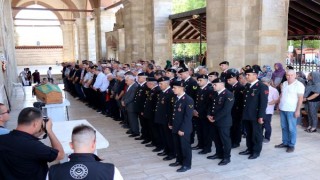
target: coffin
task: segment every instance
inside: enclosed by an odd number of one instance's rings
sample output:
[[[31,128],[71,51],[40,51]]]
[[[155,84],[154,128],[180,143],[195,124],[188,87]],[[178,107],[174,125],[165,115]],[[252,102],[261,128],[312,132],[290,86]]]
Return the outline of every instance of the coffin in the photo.
[[[37,98],[38,99],[43,102],[47,104],[58,104],[63,102],[62,92],[58,85],[50,84],[45,84],[43,85],[42,85],[35,87],[35,94]]]

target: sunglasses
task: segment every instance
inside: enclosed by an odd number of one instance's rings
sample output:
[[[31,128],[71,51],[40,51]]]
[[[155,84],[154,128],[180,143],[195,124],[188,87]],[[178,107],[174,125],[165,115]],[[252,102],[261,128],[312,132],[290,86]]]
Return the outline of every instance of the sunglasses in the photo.
[[[10,111],[8,110],[0,114],[1,115],[8,113],[9,115]]]

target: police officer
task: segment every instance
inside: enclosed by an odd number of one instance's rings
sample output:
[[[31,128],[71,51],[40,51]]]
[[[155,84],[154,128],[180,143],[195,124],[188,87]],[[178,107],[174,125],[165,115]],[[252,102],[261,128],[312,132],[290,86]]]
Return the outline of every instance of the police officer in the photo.
[[[225,82],[221,78],[217,78],[212,82],[215,93],[213,98],[213,102],[207,116],[208,120],[212,123],[212,127],[211,134],[215,144],[216,150],[215,154],[206,158],[211,159],[223,159],[217,165],[225,165],[230,163],[231,143],[230,132],[230,128],[232,124],[232,119],[231,112],[233,105],[234,101],[234,97],[232,93],[225,88]]]
[[[175,96],[170,86],[170,81],[168,77],[161,77],[163,78],[158,79],[159,86],[161,90],[161,92],[159,95],[158,100],[156,105],[155,116],[155,123],[161,128],[157,129],[159,130],[160,140],[161,140],[163,145],[164,145],[164,151],[160,153],[157,154],[160,156],[167,156],[162,159],[165,160],[171,160],[175,158],[175,154],[174,150],[173,141],[172,131],[169,129],[168,124],[170,119],[172,119],[173,109],[173,105],[175,97]]]
[[[168,77],[170,81],[170,83],[171,89],[173,86],[173,84],[176,80],[177,79],[176,76],[177,71],[174,69],[167,69],[166,72],[166,77]]]
[[[238,71],[234,71],[236,72],[228,72],[226,76],[227,81],[230,86],[230,91],[233,92],[235,100],[232,110],[231,115],[232,113],[232,119],[231,136],[232,148],[236,148],[240,146],[242,132],[242,128],[241,124],[242,120],[243,102],[243,96],[244,86],[243,86],[239,83],[237,79],[239,75]]]
[[[194,101],[190,96],[186,94],[184,89],[185,85],[182,81],[176,81],[173,85],[173,91],[176,96],[173,111],[173,115],[171,121],[169,121],[169,128],[172,129],[174,146],[177,155],[175,163],[168,164],[169,166],[174,167],[181,165],[181,168],[177,169],[177,172],[184,172],[191,169],[192,152],[191,151],[190,137],[192,130],[192,118],[194,106]]]
[[[148,126],[147,121],[142,114],[142,113],[144,110],[144,106],[147,95],[147,94],[149,90],[146,83],[147,74],[145,72],[139,73],[138,76],[137,81],[139,85],[135,94],[134,101],[134,105],[135,111],[138,115],[141,127],[141,136],[134,139],[137,140],[145,140],[141,143],[144,144],[148,143],[152,140],[149,138],[147,138]]]
[[[65,163],[51,166],[48,174],[49,180],[53,180],[57,179],[61,180],[76,179],[123,179],[119,171],[113,164],[99,162],[102,160],[93,153],[96,151],[96,131],[92,127],[85,125],[79,125],[74,128],[72,132],[72,141],[69,146],[74,150],[74,153],[69,156],[70,161]]]
[[[247,149],[239,153],[241,155],[250,155],[248,159],[255,159],[260,156],[260,153],[262,149],[263,136],[262,131],[263,118],[265,117],[266,113],[266,109],[268,101],[268,87],[264,84],[258,80],[258,71],[254,69],[249,69],[245,71],[248,83],[245,87],[244,92],[244,106],[242,118],[246,129],[247,134],[246,141]]]
[[[206,154],[210,152],[211,152],[212,141],[209,135],[210,123],[207,118],[207,111],[209,107],[211,104],[211,99],[213,94],[213,90],[212,86],[209,86],[209,82],[208,77],[207,75],[201,75],[197,77],[197,79],[199,87],[197,93],[194,112],[193,111],[194,120],[198,122],[197,131],[198,140],[198,144],[197,146],[201,149],[203,149],[198,153],[201,154]]]
[[[179,73],[183,83],[185,86],[185,93],[190,96],[193,100],[194,102],[196,101],[196,97],[198,86],[197,81],[190,76],[188,68],[182,68],[177,72]],[[193,130],[191,134],[191,144],[195,143],[194,142],[195,132],[197,128],[195,127],[199,124],[198,123],[197,121],[193,121]],[[199,147],[198,146],[194,146],[196,147],[191,148],[195,150],[199,149]]]
[[[154,122],[154,118],[157,100],[160,92],[161,92],[161,90],[158,85],[157,80],[153,77],[148,77],[147,80],[147,85],[149,89],[150,89],[147,97],[145,101],[143,115],[148,125],[147,132],[147,138],[151,140],[152,142],[151,144],[147,144],[146,147],[152,147],[156,146],[157,147],[151,151],[155,152],[158,152],[162,150],[164,145],[161,143],[160,136],[158,132],[160,127],[156,124]]]

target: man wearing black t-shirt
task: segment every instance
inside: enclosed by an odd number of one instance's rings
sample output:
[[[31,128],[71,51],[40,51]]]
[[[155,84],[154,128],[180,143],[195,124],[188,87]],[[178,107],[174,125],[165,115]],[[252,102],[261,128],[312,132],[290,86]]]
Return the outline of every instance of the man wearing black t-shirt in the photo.
[[[52,121],[49,119],[45,124],[42,114],[40,110],[29,106],[21,111],[18,117],[18,125],[16,129],[5,135],[0,136],[0,179],[25,179],[23,180],[45,179],[48,169],[47,163],[56,160],[60,160],[64,158],[64,151],[61,144],[56,137],[52,130]],[[45,145],[39,141],[39,137],[44,133],[45,129],[46,129],[52,148]]]

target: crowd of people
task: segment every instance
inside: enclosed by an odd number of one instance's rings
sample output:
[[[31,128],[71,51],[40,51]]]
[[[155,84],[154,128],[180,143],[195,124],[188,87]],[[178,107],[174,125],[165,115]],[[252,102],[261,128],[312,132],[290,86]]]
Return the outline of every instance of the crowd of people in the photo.
[[[31,86],[33,81],[34,84],[40,84],[40,76],[41,78],[40,72],[36,69],[32,74],[29,68],[24,68],[19,74],[20,79],[21,77],[22,85],[25,86]],[[49,67],[47,71],[46,77],[47,79],[50,83],[54,83],[54,81],[53,76],[51,70],[52,72],[52,67]]]
[[[315,133],[317,124],[317,114],[318,104],[316,98],[319,94],[318,73],[314,72],[310,73],[307,80],[302,72],[295,72],[291,66],[283,67],[281,63],[274,64],[274,70],[268,65],[261,66],[255,65],[248,65],[240,69],[230,68],[229,62],[224,61],[219,64],[222,73],[214,71],[210,73],[204,65],[196,68],[190,68],[182,61],[168,61],[163,69],[152,61],[145,61],[141,60],[133,63],[121,63],[117,61],[101,61],[96,64],[85,60],[81,64],[63,63],[63,75],[65,90],[81,101],[98,112],[119,122],[129,136],[138,140],[147,147],[154,147],[153,152],[158,152],[157,156],[166,156],[162,159],[166,161],[176,159],[174,163],[168,165],[173,166],[182,166],[176,171],[185,172],[191,168],[191,150],[199,150],[198,154],[207,154],[212,152],[212,141],[215,145],[215,154],[207,157],[209,159],[221,159],[218,165],[225,165],[231,162],[230,155],[231,149],[239,147],[242,137],[246,138],[247,149],[238,154],[243,155],[249,155],[248,159],[255,159],[259,157],[262,149],[262,144],[270,141],[272,129],[271,124],[272,116],[276,108],[280,109],[282,133],[282,142],[275,148],[286,148],[286,152],[293,152],[295,147],[297,118],[299,120],[302,103],[306,102],[306,109],[310,115],[309,121],[310,125],[305,131]],[[197,145],[191,147],[196,141]]]
[[[165,68],[156,65],[154,61],[143,61],[133,62],[129,64],[116,61],[106,61],[95,64],[89,61],[83,61],[82,64],[63,63],[62,74],[65,90],[91,108],[102,114],[119,122],[129,136],[147,147],[153,147],[152,152],[156,152],[158,156],[163,156],[164,161],[176,160],[168,166],[179,167],[176,172],[184,172],[190,170],[192,165],[192,150],[198,150],[198,154],[203,155],[211,153],[214,146],[214,154],[206,157],[212,160],[219,159],[218,165],[223,166],[231,163],[231,150],[239,147],[243,136],[246,140],[246,149],[240,152],[239,155],[248,155],[248,159],[255,159],[260,156],[264,143],[269,143],[272,133],[271,121],[275,109],[280,109],[282,140],[275,148],[284,148],[289,154],[295,151],[297,132],[297,120],[301,115],[302,104],[305,103],[309,126],[304,130],[309,133],[317,132],[317,115],[320,99],[320,72],[310,72],[306,78],[302,72],[296,72],[289,65],[286,69],[279,63],[274,64],[274,72],[270,66],[247,65],[239,70],[229,67],[229,61],[224,61],[219,64],[221,73],[215,71],[211,72],[204,66],[200,66],[195,69],[190,68],[182,61],[167,63]],[[23,109],[19,114],[17,128],[11,131],[4,127],[9,118],[9,112],[4,104],[0,104],[0,157],[1,161],[0,170],[0,179],[12,179],[21,178],[26,179],[39,178],[60,179],[71,178],[76,179],[88,177],[95,179],[102,177],[122,179],[120,172],[113,164],[101,163],[99,158],[93,154],[96,147],[95,130],[88,126],[80,125],[73,129],[71,147],[74,151],[69,162],[53,166],[49,169],[47,163],[63,159],[65,155],[62,146],[52,130],[52,120],[43,118],[41,110],[31,107]],[[49,136],[51,147],[45,145],[38,140]]]

